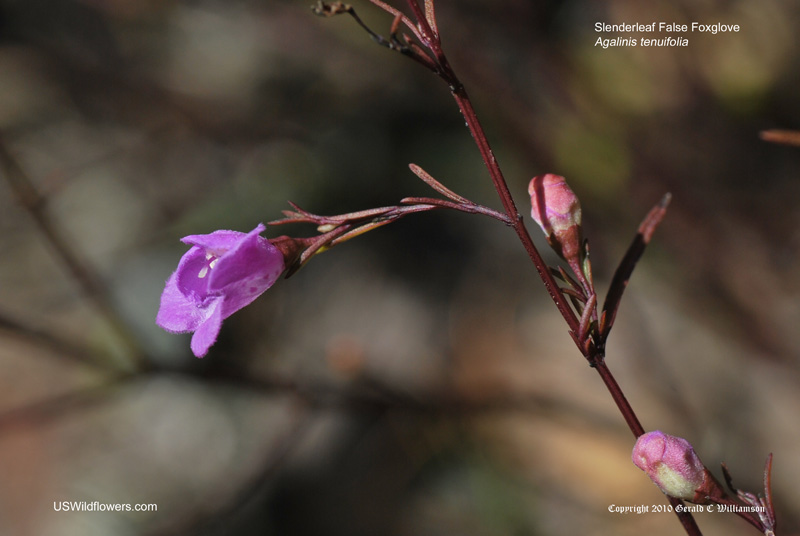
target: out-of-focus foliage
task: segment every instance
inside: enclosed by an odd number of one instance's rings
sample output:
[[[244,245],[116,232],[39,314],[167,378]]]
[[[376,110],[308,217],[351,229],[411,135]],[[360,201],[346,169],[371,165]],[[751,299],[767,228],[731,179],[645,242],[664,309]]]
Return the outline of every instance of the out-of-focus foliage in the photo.
[[[129,370],[132,351],[75,281],[5,181],[0,181],[0,370],[5,383],[0,406],[0,533],[42,535],[290,534],[294,535],[675,534],[680,528],[669,514],[623,515],[608,512],[609,505],[664,504],[662,495],[629,461],[633,440],[595,374],[584,364],[513,234],[494,220],[440,212],[408,218],[325,253],[226,322],[219,342],[202,362],[189,355],[188,338],[162,333],[154,324],[160,291],[185,248],[178,238],[222,228],[245,231],[279,216],[288,199],[320,215],[394,204],[403,196],[431,194],[406,166],[414,161],[453,190],[482,204],[498,204],[475,147],[443,84],[417,65],[378,46],[348,18],[318,19],[299,1],[3,0],[0,4],[0,129],[5,142],[47,201],[43,209],[65,243],[93,271],[149,361],[169,370],[115,377],[109,370]],[[580,198],[599,289],[604,287],[641,218],[666,190],[673,193],[673,205],[631,281],[610,341],[609,363],[645,426],[689,438],[710,468],[725,460],[741,488],[757,492],[765,456],[774,452],[774,487],[782,530],[800,531],[797,451],[800,263],[800,149],[761,142],[757,132],[766,128],[800,128],[800,13],[794,1],[438,1],[437,11],[443,42],[476,105],[523,214],[528,212],[525,189],[532,176],[548,172],[565,175]],[[687,48],[595,48],[594,23],[653,21],[737,23],[737,34],[690,34]],[[158,503],[157,513],[55,512],[53,502]],[[752,529],[730,515],[704,514],[697,517],[706,534],[750,534]],[[391,20],[362,1],[354,7],[375,30],[387,33]],[[314,231],[300,227],[275,231],[303,235]]]

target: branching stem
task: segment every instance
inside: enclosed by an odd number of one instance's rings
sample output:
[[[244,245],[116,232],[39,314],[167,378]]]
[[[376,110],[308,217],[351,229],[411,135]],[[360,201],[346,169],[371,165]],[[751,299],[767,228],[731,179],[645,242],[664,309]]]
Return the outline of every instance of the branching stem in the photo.
[[[605,363],[603,352],[593,345],[585,347],[577,336],[580,330],[580,321],[574,313],[552,273],[535,246],[513,199],[512,195],[466,90],[450,65],[442,48],[438,33],[434,32],[416,0],[407,0],[427,45],[439,64],[439,68],[435,72],[447,83],[473,137],[506,213],[514,230],[533,263],[551,298],[566,322],[577,345],[590,364],[597,370],[633,434],[637,437],[644,433],[644,429],[611,372]],[[679,499],[668,498],[687,534],[691,536],[700,536],[701,532],[691,514],[675,507],[683,503]]]

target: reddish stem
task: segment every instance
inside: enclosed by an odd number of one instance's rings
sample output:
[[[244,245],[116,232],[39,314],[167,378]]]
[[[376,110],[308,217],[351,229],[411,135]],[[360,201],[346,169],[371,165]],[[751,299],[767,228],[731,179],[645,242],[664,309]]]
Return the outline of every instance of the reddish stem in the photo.
[[[514,201],[504,177],[466,91],[448,62],[438,38],[433,38],[428,44],[440,65],[439,75],[449,84],[453,96],[477,145],[511,225],[534,264],[551,298],[567,323],[580,350],[598,372],[632,432],[637,437],[644,433],[644,429],[615,379],[605,363],[604,356],[593,347],[587,352],[575,336],[579,330],[579,321],[534,244]],[[703,536],[692,515],[676,507],[683,504],[681,500],[667,497],[688,536]],[[413,11],[424,34],[430,35],[431,30],[415,0],[407,0]]]
[[[506,182],[470,100],[465,90],[451,70],[450,76],[451,86],[456,88],[451,92],[477,145],[505,211],[511,222],[510,223],[535,266],[548,292],[567,323],[571,331],[578,332],[579,322],[548,267],[535,246],[532,239],[516,206]]]
[[[569,327],[570,333],[584,356],[600,375],[633,434],[637,437],[645,433],[642,426],[612,374],[605,364],[603,352],[593,345],[585,345],[579,336],[580,322],[553,276],[551,271],[537,250],[518,210],[480,122],[464,87],[451,67],[443,50],[438,32],[431,26],[436,24],[427,20],[426,13],[432,13],[432,9],[422,10],[417,0],[406,0],[417,23],[415,33],[423,45],[432,53],[437,65],[428,67],[447,83],[456,102],[477,145],[495,188],[501,200],[509,224],[514,230],[532,261],[550,296]],[[688,536],[702,536],[690,512],[678,511],[677,506],[682,505],[682,501],[672,498],[668,498]],[[370,0],[377,5],[383,4],[378,0]]]
[[[534,244],[516,207],[507,185],[487,139],[463,86],[458,85],[453,95],[477,144],[512,226],[534,264],[549,294],[574,334],[578,332],[579,322]],[[595,352],[586,357],[599,374],[629,427],[636,438],[642,435],[645,431],[628,401],[605,362],[604,357]],[[703,536],[691,513],[676,508],[684,502],[668,496],[669,501],[688,536]]]
[[[451,82],[451,87],[456,87],[453,95],[466,121],[468,127],[474,138],[497,191],[500,197],[505,211],[511,220],[511,224],[534,264],[549,294],[573,333],[578,333],[579,322],[534,244],[516,207],[506,182],[466,92],[460,84],[454,86]],[[604,356],[594,351],[587,358],[592,366],[597,370],[630,429],[636,437],[642,435],[645,431],[614,377],[605,363]],[[668,496],[669,501],[688,536],[703,536],[691,513],[676,508],[683,502]],[[458,80],[453,73],[452,80]]]

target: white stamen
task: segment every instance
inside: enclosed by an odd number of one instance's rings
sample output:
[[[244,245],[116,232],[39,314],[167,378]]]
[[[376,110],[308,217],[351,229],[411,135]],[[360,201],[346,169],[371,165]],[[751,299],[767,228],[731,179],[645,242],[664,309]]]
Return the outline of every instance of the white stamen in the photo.
[[[198,274],[198,279],[203,279],[208,273],[210,269],[213,269],[219,258],[210,253],[206,253],[206,260],[210,260],[211,262],[200,270]]]

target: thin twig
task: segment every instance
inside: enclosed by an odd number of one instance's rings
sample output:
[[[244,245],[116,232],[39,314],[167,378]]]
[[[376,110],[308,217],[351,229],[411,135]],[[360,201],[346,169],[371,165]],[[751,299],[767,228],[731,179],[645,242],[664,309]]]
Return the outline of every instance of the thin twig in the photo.
[[[46,211],[46,198],[40,194],[29,177],[10,150],[0,132],[0,163],[4,175],[21,206],[30,214],[39,231],[47,240],[54,252],[83,291],[86,297],[124,343],[130,351],[130,358],[138,369],[146,368],[148,364],[135,337],[110,301],[110,292],[96,272],[90,267],[68,243]]]
[[[419,30],[406,15],[397,9],[379,0],[368,0],[373,4],[396,17],[400,19],[414,34],[417,39],[424,43],[423,37]]]
[[[30,344],[35,344],[50,351],[46,355],[56,355],[60,358],[63,357],[98,370],[115,370],[109,361],[90,348],[82,346],[46,331],[30,326],[0,314],[0,331],[5,332],[10,336],[21,339]]]
[[[8,433],[16,427],[47,423],[77,409],[89,409],[107,400],[110,392],[114,389],[125,383],[141,376],[137,373],[119,373],[112,377],[104,379],[102,384],[76,389],[62,394],[50,395],[44,400],[38,401],[4,411],[0,413],[0,434]]]
[[[472,203],[461,204],[435,198],[417,197],[408,197],[401,200],[401,204],[421,204],[451,209],[471,214],[478,214],[491,217],[508,225],[513,224],[506,215],[495,210],[484,206]]]
[[[780,130],[775,129],[771,130],[767,130],[760,132],[760,138],[765,141],[787,145],[800,146],[800,131],[786,130]]]

